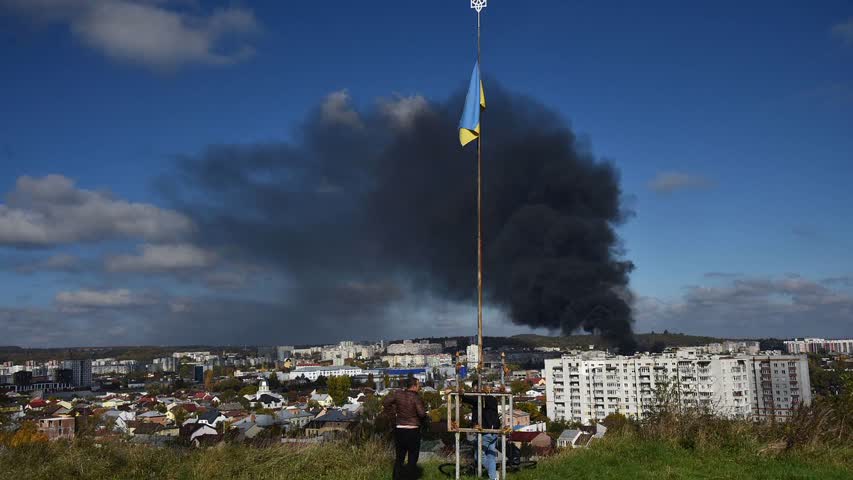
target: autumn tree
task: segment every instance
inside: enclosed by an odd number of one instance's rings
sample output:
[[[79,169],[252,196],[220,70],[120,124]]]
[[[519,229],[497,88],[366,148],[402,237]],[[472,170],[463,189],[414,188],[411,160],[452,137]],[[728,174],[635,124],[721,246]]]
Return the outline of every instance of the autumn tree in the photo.
[[[37,443],[47,442],[48,438],[42,433],[38,431],[37,425],[33,422],[28,421],[23,423],[21,427],[14,433],[8,441],[10,447],[12,448],[25,446]]]
[[[190,414],[181,406],[177,406],[172,409],[171,412],[175,420],[175,425],[180,426],[186,421]]]
[[[214,381],[214,374],[213,370],[207,370],[204,374],[204,383],[205,391],[210,391],[213,389]]]

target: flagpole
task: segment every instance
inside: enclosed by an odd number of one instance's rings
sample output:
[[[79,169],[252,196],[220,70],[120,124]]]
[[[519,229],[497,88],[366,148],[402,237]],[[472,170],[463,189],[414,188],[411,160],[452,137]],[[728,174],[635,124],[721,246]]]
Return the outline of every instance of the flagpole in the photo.
[[[480,130],[477,142],[477,242],[478,274],[477,276],[478,290],[478,374],[481,378],[483,374],[484,359],[483,356],[483,317],[482,313],[483,299],[482,250],[482,193],[481,170],[481,151],[483,130],[481,114],[480,123]],[[480,70],[479,79],[482,86],[482,73],[480,40],[481,28],[480,16],[481,8],[477,8],[477,57],[478,67]],[[482,380],[478,378],[478,387],[482,387]],[[481,100],[478,97],[477,102]]]

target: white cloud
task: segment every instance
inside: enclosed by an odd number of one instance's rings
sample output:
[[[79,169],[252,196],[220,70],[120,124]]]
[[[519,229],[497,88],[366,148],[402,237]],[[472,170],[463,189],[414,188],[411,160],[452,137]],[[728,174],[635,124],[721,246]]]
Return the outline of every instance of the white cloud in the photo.
[[[650,181],[648,185],[651,190],[660,193],[671,193],[678,190],[701,188],[709,186],[712,183],[705,177],[678,172],[660,172],[655,178]]]
[[[414,120],[418,114],[428,109],[428,101],[422,95],[407,96],[409,97],[397,96],[391,99],[384,99],[380,100],[380,109],[392,122],[397,128],[410,128]]]
[[[116,60],[126,61],[160,69],[173,69],[187,64],[228,65],[245,59],[253,54],[253,49],[242,39],[260,29],[251,10],[236,7],[216,10],[206,15],[168,8],[169,1],[131,0],[0,0],[0,6],[41,21],[66,23],[76,37],[89,46]]]
[[[33,273],[43,271],[64,271],[69,272],[77,270],[80,265],[80,261],[78,257],[72,255],[60,253],[28,264],[19,265],[16,269],[19,273]]]
[[[335,125],[344,125],[356,129],[362,129],[364,125],[358,113],[351,107],[351,99],[348,91],[344,89],[329,94],[321,105],[321,111],[320,109],[321,118],[324,122]]]
[[[831,28],[831,33],[837,38],[842,41],[845,45],[849,46],[853,46],[853,18],[851,18],[846,21],[835,25]]]
[[[146,244],[141,247],[140,255],[120,255],[107,258],[106,263],[106,270],[114,272],[150,272],[205,268],[213,265],[217,259],[216,254],[189,244],[168,244],[164,245]]]
[[[178,212],[162,209],[150,204],[133,203],[113,198],[105,193],[79,189],[72,180],[60,175],[50,175],[43,178],[21,177],[17,180],[16,187],[8,196],[7,205],[0,204],[0,245],[26,247],[44,247],[68,243],[93,242],[115,238],[139,237],[152,241],[167,241],[182,237],[192,231],[193,225],[191,220]]]
[[[127,289],[99,290],[82,289],[75,291],[67,291],[59,292],[55,297],[55,302],[60,310],[76,312],[83,311],[90,309],[109,308],[120,308],[147,305],[154,303],[150,297],[132,292]]]
[[[645,329],[668,329],[685,333],[706,334],[740,337],[751,336],[755,337],[813,335],[833,336],[844,335],[853,321],[853,296],[844,291],[828,287],[834,282],[817,282],[795,274],[790,274],[782,277],[760,277],[738,278],[718,286],[695,285],[686,287],[684,295],[675,301],[667,301],[650,297],[640,297],[633,307],[639,325]]]

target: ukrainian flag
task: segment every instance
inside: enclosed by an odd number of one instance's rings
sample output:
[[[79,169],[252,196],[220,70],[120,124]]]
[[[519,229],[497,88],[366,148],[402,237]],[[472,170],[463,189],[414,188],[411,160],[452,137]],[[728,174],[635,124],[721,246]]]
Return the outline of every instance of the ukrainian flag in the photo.
[[[461,145],[463,146],[480,137],[480,116],[481,110],[486,108],[485,98],[480,74],[479,63],[477,62],[474,67],[467,94],[464,108],[459,125],[459,136]]]

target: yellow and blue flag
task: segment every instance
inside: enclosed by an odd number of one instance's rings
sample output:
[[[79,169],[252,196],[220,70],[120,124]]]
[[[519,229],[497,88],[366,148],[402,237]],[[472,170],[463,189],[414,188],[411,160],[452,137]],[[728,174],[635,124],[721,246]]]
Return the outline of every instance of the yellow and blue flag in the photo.
[[[481,110],[486,108],[485,99],[482,82],[480,76],[479,62],[475,64],[466,98],[463,112],[459,125],[459,136],[461,145],[463,146],[480,137],[480,118]]]

